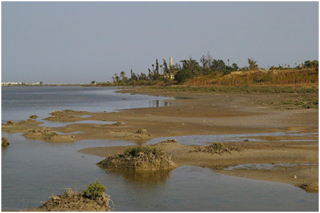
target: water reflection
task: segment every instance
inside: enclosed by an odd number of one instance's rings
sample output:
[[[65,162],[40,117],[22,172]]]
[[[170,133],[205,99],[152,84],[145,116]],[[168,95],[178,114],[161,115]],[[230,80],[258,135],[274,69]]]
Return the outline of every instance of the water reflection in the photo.
[[[164,183],[168,180],[166,179],[170,179],[171,177],[172,170],[164,170],[160,171],[111,171],[106,173],[112,173],[116,176],[121,176],[124,180],[129,181],[136,184],[146,183],[151,184],[149,183],[156,184]],[[149,185],[153,187],[155,186],[153,185]]]
[[[174,105],[173,103],[165,101],[157,100],[150,100],[148,101],[149,107],[165,107]]]
[[[291,167],[300,165],[304,166],[308,166],[317,165],[319,164],[303,163],[299,164],[295,163],[280,163],[276,164],[241,164],[234,166],[230,166],[226,168],[223,169],[226,170],[230,170],[243,169],[260,170],[269,170],[273,169],[277,167]]]
[[[66,122],[54,121],[42,120],[40,121],[44,123],[38,126],[49,127],[64,127],[68,125],[75,124],[113,124],[114,122],[103,121],[93,120],[83,120],[71,122]]]
[[[8,148],[2,150],[2,208],[8,210],[16,210],[40,206],[40,201],[46,200],[53,194],[62,194],[68,186],[80,190],[85,189],[88,184],[98,179],[103,185],[107,186],[107,193],[114,202],[116,211],[318,211],[318,194],[311,194],[291,185],[272,182],[251,180],[218,174],[207,168],[189,166],[179,167],[171,171],[155,172],[106,172],[94,164],[104,159],[103,158],[89,155],[85,155],[76,151],[84,148],[95,147],[125,145],[133,145],[131,141],[87,140],[69,144],[63,143],[45,143],[41,141],[24,139],[19,133],[13,134],[3,133],[12,142]]]

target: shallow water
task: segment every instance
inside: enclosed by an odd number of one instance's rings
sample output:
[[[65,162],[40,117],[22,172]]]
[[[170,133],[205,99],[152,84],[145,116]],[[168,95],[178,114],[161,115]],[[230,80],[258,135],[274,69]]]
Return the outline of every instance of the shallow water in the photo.
[[[11,210],[16,210],[35,207],[40,205],[40,201],[48,200],[52,194],[61,194],[66,187],[80,190],[86,188],[86,185],[98,179],[102,184],[107,186],[106,193],[110,195],[115,204],[115,211],[240,211],[269,211],[273,210],[282,211],[292,211],[317,210],[318,201],[318,194],[311,194],[291,185],[264,181],[258,181],[234,177],[218,174],[209,169],[191,166],[180,167],[170,172],[156,173],[110,172],[106,172],[94,164],[104,158],[82,154],[76,151],[83,148],[122,145],[134,145],[129,141],[114,141],[100,140],[80,141],[73,143],[50,143],[25,139],[18,134],[10,134],[4,134],[10,141],[14,141],[10,146],[2,151],[2,209]]]
[[[112,124],[116,122],[113,122],[102,121],[92,120],[83,120],[72,122],[59,122],[43,120],[37,120],[44,123],[39,125],[39,126],[50,127],[64,127],[71,124]]]
[[[224,168],[224,170],[228,170],[245,169],[250,169],[255,170],[253,169],[262,170],[268,170],[280,167],[288,167],[300,165],[308,166],[313,165],[317,165],[319,164],[301,163],[300,164],[294,163],[279,163],[275,164],[242,164],[234,166],[230,166],[226,168]]]
[[[168,106],[172,103],[163,101],[170,99],[166,97],[159,97],[144,95],[135,95],[133,96],[129,94],[119,93],[115,93],[116,88],[110,87],[105,87],[101,88],[97,87],[75,87],[71,86],[67,87],[63,86],[59,87],[37,87],[30,86],[26,87],[2,87],[2,123],[8,120],[18,121],[28,119],[30,115],[36,114],[41,119],[48,117],[51,112],[53,111],[69,109],[80,111],[101,112],[105,111],[110,112],[116,111],[121,109]]]
[[[18,134],[1,133],[11,141],[10,147],[2,148],[2,209],[9,210],[17,210],[36,207],[40,205],[40,201],[48,200],[52,194],[57,195],[62,193],[67,187],[80,190],[85,189],[88,184],[98,179],[102,184],[107,186],[107,193],[114,202],[116,211],[308,211],[318,211],[318,194],[305,193],[302,189],[286,184],[245,179],[218,174],[209,169],[191,166],[180,167],[168,172],[145,173],[123,172],[106,172],[94,164],[104,159],[103,158],[80,153],[76,150],[92,147],[134,145],[133,141],[90,140],[65,143],[53,143],[26,139]],[[146,107],[150,101],[155,103],[156,108],[164,97],[139,96],[137,95],[131,96],[127,94],[127,103],[123,104],[123,94],[113,94],[109,88],[100,88],[96,90],[91,88],[52,88],[53,91],[46,87],[43,92],[33,88],[21,91],[17,88],[11,87],[10,92],[15,92],[17,97],[24,95],[35,100],[23,99],[13,99],[6,94],[6,89],[2,91],[3,96],[2,115],[3,122],[9,119],[18,121],[25,119],[34,113],[44,119],[52,111],[69,108],[74,110],[99,111],[121,109],[114,107],[112,100],[116,99],[121,107],[139,106]],[[38,100],[39,106],[34,103],[43,96],[52,96],[47,101],[55,102],[50,105],[46,101]],[[204,136],[193,136],[197,139],[192,142],[203,143],[208,139]],[[72,92],[76,93],[75,98],[68,103],[64,98],[69,97]],[[178,138],[180,143],[190,143],[190,138]],[[105,93],[111,94],[110,101]],[[129,103],[128,99],[132,99],[133,104]],[[20,105],[25,100],[24,108]],[[82,100],[82,92],[86,93]],[[106,100],[101,101],[102,95]],[[60,97],[57,92],[64,95]],[[158,138],[154,141],[163,140]],[[138,101],[134,100],[138,96]]]
[[[148,141],[147,144],[155,144],[159,142],[160,141],[166,140],[169,138],[176,139],[180,144],[189,145],[208,145],[213,143],[211,142],[242,142],[246,140],[250,141],[259,142],[270,142],[270,140],[254,139],[250,137],[263,136],[311,136],[313,137],[318,136],[318,133],[304,133],[288,132],[290,133],[282,132],[276,132],[274,133],[265,133],[243,134],[226,134],[204,135],[197,135],[179,136],[167,137],[155,138]],[[319,141],[317,140],[304,140],[300,139],[297,141]],[[286,141],[287,140],[280,140],[282,141]],[[289,141],[293,141],[295,140],[291,140]]]

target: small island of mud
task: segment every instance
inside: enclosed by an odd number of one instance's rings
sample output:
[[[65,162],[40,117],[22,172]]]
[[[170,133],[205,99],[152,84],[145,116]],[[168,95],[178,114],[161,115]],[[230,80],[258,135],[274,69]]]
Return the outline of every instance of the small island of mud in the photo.
[[[2,137],[1,139],[2,145],[2,147],[6,147],[10,145],[10,143],[6,137]]]
[[[28,129],[34,128],[38,128],[38,125],[43,124],[43,122],[37,121],[33,119],[29,118],[30,119],[19,121],[20,122],[15,122],[10,120],[5,123],[2,124],[2,131],[8,132],[9,133],[13,133],[24,132]]]
[[[113,170],[136,171],[141,171],[168,170],[176,168],[178,165],[171,161],[171,157],[167,155],[167,153],[160,149],[155,147],[139,146],[134,147],[130,147],[125,150],[123,154],[120,154],[113,156],[108,157],[104,160],[96,164],[107,171]]]
[[[59,134],[54,131],[50,129],[45,128],[43,129],[34,129],[30,130],[24,134],[22,135],[26,137],[26,138],[33,139],[48,141],[55,142],[68,142],[75,141],[75,136],[73,135],[65,135]]]
[[[45,120],[53,121],[58,122],[70,122],[82,120],[86,120],[88,118],[80,117],[87,114],[83,111],[77,111],[66,109],[68,110],[59,111],[55,111],[51,112],[49,117],[45,118]]]
[[[106,187],[101,185],[97,180],[95,183],[88,185],[88,189],[81,192],[73,191],[70,187],[61,195],[56,196],[52,195],[48,201],[42,202],[41,201],[42,205],[36,208],[24,210],[22,211],[56,211],[54,212],[63,211],[75,212],[82,211],[89,211],[87,212],[98,211],[106,212],[112,210],[109,204],[112,203],[110,197],[103,192],[106,190]]]

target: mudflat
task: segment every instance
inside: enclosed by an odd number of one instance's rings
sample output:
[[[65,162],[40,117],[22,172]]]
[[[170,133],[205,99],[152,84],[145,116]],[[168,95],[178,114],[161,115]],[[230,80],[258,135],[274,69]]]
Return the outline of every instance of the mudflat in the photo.
[[[145,87],[128,89],[121,91],[126,93],[168,96],[165,107],[131,109],[110,113],[103,112],[95,113],[74,111],[70,110],[55,112],[47,119],[51,121],[67,122],[82,120],[92,120],[114,122],[106,124],[75,123],[62,127],[53,127],[48,129],[74,135],[72,141],[94,139],[105,139],[134,140],[138,144],[142,144],[153,138],[192,135],[238,134],[286,132],[306,133],[305,136],[295,135],[277,137],[273,136],[259,136],[250,138],[249,141],[237,142],[225,142],[227,146],[236,146],[241,151],[235,151],[221,155],[202,152],[193,152],[195,145],[184,145],[177,143],[161,143],[155,144],[172,156],[172,160],[180,166],[191,165],[209,167],[220,173],[255,179],[288,183],[302,188],[309,192],[318,192],[318,134],[309,134],[318,132],[318,108],[305,108],[300,105],[296,104],[295,100],[302,100],[310,98],[317,98],[319,94],[311,93],[247,93],[199,92],[167,91]],[[126,147],[100,147],[79,150],[83,153],[106,157],[123,152]],[[27,121],[22,124],[8,125],[2,125],[2,131],[19,132],[27,133],[31,129],[44,129],[45,127],[36,126],[34,122],[29,126]],[[223,169],[241,164],[266,164],[275,165],[271,168],[250,169],[242,168],[229,170]],[[52,139],[51,142],[59,142]],[[261,139],[265,142],[257,142]]]

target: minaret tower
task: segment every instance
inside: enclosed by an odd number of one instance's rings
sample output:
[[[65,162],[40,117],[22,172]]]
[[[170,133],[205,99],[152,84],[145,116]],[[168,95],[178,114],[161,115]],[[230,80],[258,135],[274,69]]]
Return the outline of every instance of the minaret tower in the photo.
[[[170,55],[170,61],[169,64],[171,68],[173,65],[172,55],[171,57]]]

